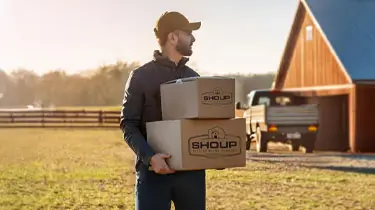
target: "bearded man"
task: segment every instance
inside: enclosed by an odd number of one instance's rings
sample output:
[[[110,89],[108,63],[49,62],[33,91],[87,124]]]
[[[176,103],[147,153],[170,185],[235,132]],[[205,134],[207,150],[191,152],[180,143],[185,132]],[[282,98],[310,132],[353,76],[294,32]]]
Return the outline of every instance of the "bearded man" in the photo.
[[[176,210],[204,210],[206,205],[205,200],[206,195],[205,178],[205,170],[187,171],[175,171],[167,165],[165,160],[171,157],[167,154],[155,153],[147,143],[146,122],[161,121],[162,117],[160,91],[160,85],[165,82],[182,78],[199,76],[199,74],[187,66],[188,59],[187,57],[192,55],[192,46],[195,41],[192,31],[197,30],[201,27],[201,22],[189,22],[185,16],[177,12],[165,12],[158,20],[154,31],[161,49],[154,51],[154,59],[131,72],[125,86],[125,90],[122,107],[120,127],[124,135],[124,139],[136,155],[136,159],[135,168],[136,172],[135,201],[136,210],[170,210],[172,200]]]

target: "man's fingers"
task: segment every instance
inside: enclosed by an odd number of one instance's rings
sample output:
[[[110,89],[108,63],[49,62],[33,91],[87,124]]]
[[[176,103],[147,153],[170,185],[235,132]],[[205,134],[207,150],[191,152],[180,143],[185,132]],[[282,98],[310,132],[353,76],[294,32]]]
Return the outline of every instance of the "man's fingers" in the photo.
[[[168,173],[175,173],[175,171],[170,169]]]
[[[166,164],[166,169],[168,173],[174,173],[175,171],[167,165]]]
[[[174,173],[174,171],[169,169],[165,169],[167,170],[163,170],[162,173],[165,174],[170,174]]]
[[[158,160],[157,164],[155,164],[154,171],[159,174],[165,174],[174,173],[175,171],[170,168],[169,167],[165,160],[163,159],[169,158],[172,156],[168,154],[158,154],[159,158],[162,158]]]
[[[172,171],[167,168],[162,168],[164,169],[157,170],[156,173],[161,174],[167,174],[174,173]]]
[[[160,157],[166,159],[166,158],[170,158],[172,156],[169,154],[161,154]]]
[[[176,172],[172,169],[167,166],[169,165],[164,165],[164,166],[160,168],[155,170],[156,173],[161,174],[168,174]]]

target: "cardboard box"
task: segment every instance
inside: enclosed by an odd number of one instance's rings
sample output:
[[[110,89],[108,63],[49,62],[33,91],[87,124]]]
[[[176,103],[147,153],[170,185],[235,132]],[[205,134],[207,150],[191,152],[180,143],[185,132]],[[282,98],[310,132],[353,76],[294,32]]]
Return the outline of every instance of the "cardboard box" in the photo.
[[[244,118],[234,118],[232,119],[208,120],[195,120],[189,119],[149,122],[146,125],[148,142],[155,152],[171,154],[171,158],[167,160],[168,165],[176,170],[216,169],[223,168],[242,167],[246,165],[246,127]]]
[[[195,119],[229,119],[235,117],[235,78],[219,77],[191,77],[167,82],[160,86],[161,98],[162,116],[163,120]]]

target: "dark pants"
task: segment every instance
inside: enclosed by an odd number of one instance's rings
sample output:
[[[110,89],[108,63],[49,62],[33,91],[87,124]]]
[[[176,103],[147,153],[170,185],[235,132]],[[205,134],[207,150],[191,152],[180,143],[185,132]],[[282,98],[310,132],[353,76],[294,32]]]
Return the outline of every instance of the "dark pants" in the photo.
[[[171,201],[173,201],[176,210],[205,210],[206,198],[205,171],[191,171],[177,172],[173,174],[161,175],[155,173],[143,167],[137,174],[136,187],[135,191],[136,201],[135,199],[136,210],[170,210],[171,206]]]

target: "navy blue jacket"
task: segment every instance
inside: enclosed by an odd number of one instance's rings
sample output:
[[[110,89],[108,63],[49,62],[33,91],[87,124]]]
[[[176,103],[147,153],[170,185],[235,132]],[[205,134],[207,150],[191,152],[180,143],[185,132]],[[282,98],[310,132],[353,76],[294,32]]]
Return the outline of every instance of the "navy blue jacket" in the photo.
[[[199,76],[200,75],[186,65],[188,58],[182,58],[178,65],[171,61],[166,57],[162,57],[159,51],[155,51],[153,60],[134,70],[130,74],[126,83],[125,87],[120,119],[120,126],[124,135],[124,139],[137,156],[136,163],[136,169],[138,172],[140,164],[144,164],[146,167],[150,166],[150,159],[155,153],[147,143],[146,122],[158,121],[162,120],[161,104],[160,89],[160,85],[165,82],[182,78]]]

